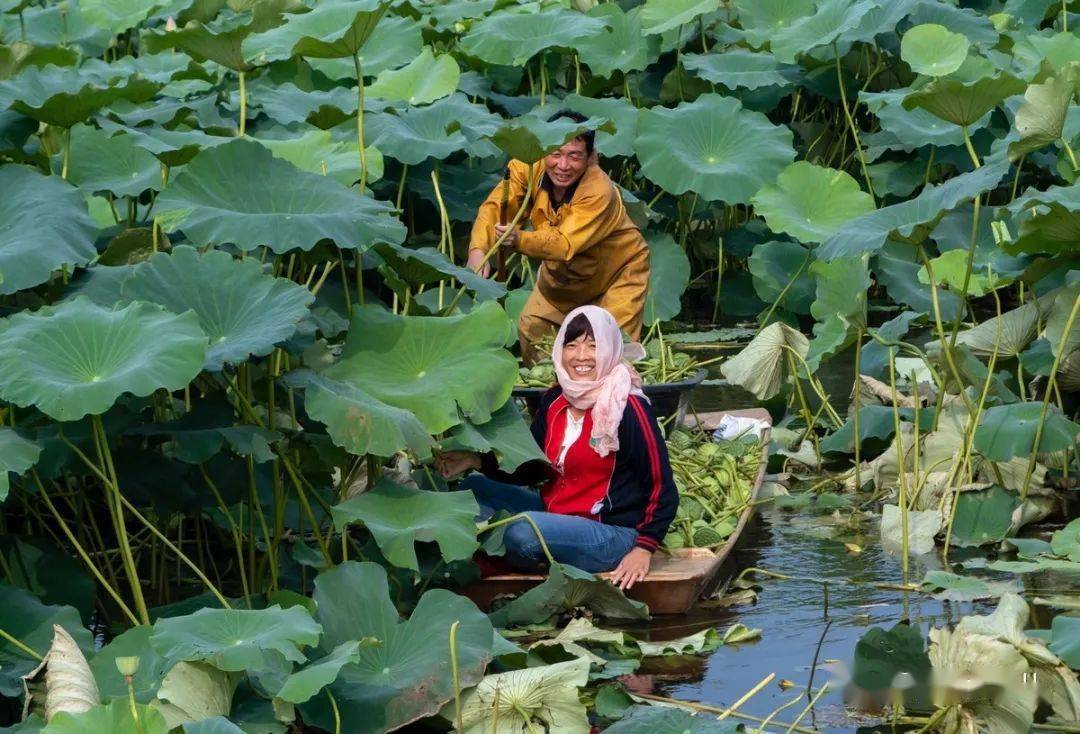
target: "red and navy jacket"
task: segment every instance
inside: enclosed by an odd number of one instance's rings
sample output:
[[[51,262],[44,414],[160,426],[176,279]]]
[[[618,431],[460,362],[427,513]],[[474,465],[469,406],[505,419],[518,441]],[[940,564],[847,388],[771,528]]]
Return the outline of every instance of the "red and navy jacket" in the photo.
[[[640,397],[629,396],[618,431],[619,450],[602,458],[589,444],[592,427],[591,411],[586,412],[580,438],[568,449],[562,473],[553,468],[558,459],[567,422],[569,404],[557,385],[543,396],[532,420],[531,432],[551,463],[529,462],[511,474],[497,472],[493,457],[485,462],[484,473],[518,485],[541,483],[541,496],[548,512],[580,516],[607,524],[635,528],[638,533],[635,545],[653,552],[662,541],[676,513],[679,497],[672,475],[666,445],[649,403]]]

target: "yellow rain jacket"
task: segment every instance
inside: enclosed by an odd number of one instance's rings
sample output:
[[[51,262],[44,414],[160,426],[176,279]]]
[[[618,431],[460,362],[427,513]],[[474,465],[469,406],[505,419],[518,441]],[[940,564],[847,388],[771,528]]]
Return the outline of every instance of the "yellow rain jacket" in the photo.
[[[591,163],[561,205],[556,206],[544,181],[544,165],[540,161],[531,167],[535,178],[531,210],[526,213],[532,224],[532,231],[520,229],[525,217],[519,223],[518,252],[542,260],[535,287],[519,319],[519,333],[524,356],[531,358],[529,346],[560,325],[566,313],[581,305],[596,304],[613,314],[621,328],[634,340],[640,336],[649,272],[649,258],[647,245],[640,231],[627,214],[618,190],[605,172],[596,164]],[[488,251],[495,240],[494,227],[498,222],[504,184],[500,181],[480,207],[472,231],[470,248]],[[524,198],[529,166],[514,159],[510,164],[510,191],[506,215],[508,224],[514,218]]]

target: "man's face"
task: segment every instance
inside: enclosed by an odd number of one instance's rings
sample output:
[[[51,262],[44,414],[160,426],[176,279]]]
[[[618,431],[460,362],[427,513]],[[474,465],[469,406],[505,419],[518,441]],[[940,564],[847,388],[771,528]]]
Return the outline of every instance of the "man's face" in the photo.
[[[545,157],[545,166],[547,175],[554,185],[559,188],[565,188],[572,185],[582,177],[589,163],[589,154],[586,149],[586,144],[583,139],[577,138],[568,142],[556,151]]]

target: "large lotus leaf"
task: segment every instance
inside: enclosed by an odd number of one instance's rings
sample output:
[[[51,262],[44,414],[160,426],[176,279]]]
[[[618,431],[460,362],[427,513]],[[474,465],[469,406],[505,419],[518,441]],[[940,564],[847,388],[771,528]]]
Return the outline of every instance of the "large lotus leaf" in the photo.
[[[359,651],[361,647],[380,643],[373,638],[367,638],[363,640],[354,640],[341,643],[323,658],[313,661],[290,676],[276,695],[276,698],[295,704],[304,703],[335,680],[345,665],[360,662]]]
[[[162,681],[174,663],[158,654],[150,645],[150,637],[154,628],[141,624],[120,634],[94,655],[89,664],[97,683],[102,701],[106,703],[115,699],[127,699],[128,691],[124,678],[116,668],[116,659],[123,657],[139,657],[139,665],[132,681],[132,687],[136,700],[140,703],[147,703],[154,699]]]
[[[567,118],[561,118],[551,121],[536,115],[527,115],[504,123],[488,136],[497,147],[513,159],[532,164],[588,130],[606,129],[607,133],[614,132],[612,124],[602,118],[592,118],[580,123]]]
[[[286,161],[276,158],[268,149],[256,142],[238,139],[199,154],[157,199],[157,211],[162,227],[170,232],[180,230],[200,247],[231,243],[246,251],[265,245],[278,254],[297,248],[308,251],[319,241],[332,239],[340,248],[355,247],[381,241],[397,243],[405,237],[404,228],[386,203],[362,196],[330,178],[302,171]]]
[[[1055,254],[1072,252],[1080,238],[1080,213],[1055,202],[1047,205],[1046,209],[1029,218],[1021,220],[1016,240],[1003,245],[1003,249],[1010,254],[1033,253],[1042,253]]]
[[[580,60],[599,76],[610,77],[617,71],[626,72],[645,69],[651,61],[659,55],[659,36],[643,37],[641,26],[641,8],[624,11],[617,3],[602,3],[588,10],[588,16],[599,19],[608,24],[608,30],[577,39],[575,44]]]
[[[108,30],[115,35],[137,26],[143,21],[157,8],[165,4],[160,0],[80,0],[79,6],[85,20],[91,25]]]
[[[242,50],[245,57],[267,63],[297,56],[320,58],[334,58],[351,57],[360,50],[371,36],[389,5],[378,0],[339,0],[317,4],[308,12],[287,15],[285,23],[264,32],[243,39]]]
[[[1024,77],[1030,79],[1038,73],[1045,61],[1053,70],[1059,70],[1072,61],[1080,61],[1080,38],[1072,31],[1056,31],[1050,27],[1039,31],[1033,31],[1016,38],[1012,51],[1015,66],[1021,70]],[[1040,16],[1031,23],[1033,29],[1041,23],[1043,14],[1035,3],[1032,7]]]
[[[1051,625],[1051,634],[1048,649],[1060,658],[1068,667],[1080,670],[1080,617],[1070,616],[1059,614],[1054,619]]]
[[[637,135],[638,109],[624,98],[620,97],[593,98],[573,94],[569,94],[559,102],[559,107],[576,111],[591,119],[603,119],[608,121],[615,127],[614,132],[609,131],[605,125],[596,130],[595,145],[600,154],[604,156],[633,156],[633,142]],[[546,117],[551,115],[551,107],[537,107],[532,114],[539,117]],[[597,7],[619,7],[612,3]]]
[[[569,661],[486,676],[477,686],[461,697],[461,720],[464,734],[486,734],[490,731],[500,734],[513,734],[538,730],[558,734],[589,731],[590,727],[586,709],[579,699],[579,689],[588,683],[590,662],[584,658],[576,658]],[[443,715],[453,716],[448,709]]]
[[[460,39],[460,47],[463,52],[490,64],[522,66],[537,53],[553,47],[573,47],[578,39],[597,35],[605,31],[606,25],[603,20],[560,8],[552,8],[538,12],[502,12],[489,15],[473,25],[469,32]]]
[[[957,338],[957,343],[966,345],[976,356],[987,357],[996,350],[999,358],[1017,357],[1038,336],[1039,310],[1035,302],[1030,302],[1002,314],[1003,315],[982,321],[977,325],[960,333]]]
[[[946,288],[956,293],[964,292],[970,297],[981,297],[1009,282],[988,269],[984,270],[975,268],[969,273],[967,269],[968,253],[959,249],[949,250],[935,258],[930,259],[929,267],[933,269],[934,280],[939,288]],[[930,284],[929,269],[923,265],[918,274],[919,282]]]
[[[789,25],[774,30],[769,37],[770,49],[777,59],[786,63],[793,63],[798,55],[808,53],[818,47],[828,45],[836,41],[841,35],[858,27],[863,17],[878,5],[872,0],[821,0],[812,14],[802,16]]]
[[[360,172],[358,146],[355,140],[336,141],[328,130],[308,130],[299,138],[273,139],[259,139],[260,143],[272,151],[275,157],[285,160],[304,171],[327,176],[346,186],[352,186],[358,181]],[[381,153],[375,147],[369,146],[365,149],[367,180],[369,184],[383,177],[383,161]]]
[[[433,443],[428,431],[412,412],[389,405],[373,397],[363,389],[350,382],[330,379],[322,375],[306,371],[300,371],[289,375],[286,382],[294,387],[305,388],[305,409],[310,417],[325,424],[329,435],[335,444],[356,455],[390,456],[406,448],[422,459],[430,456]]]
[[[689,282],[691,271],[689,259],[686,252],[669,234],[661,232],[650,232],[647,237],[649,250],[650,270],[649,280],[644,309],[644,318],[647,326],[674,319],[681,311],[681,297]]]
[[[166,675],[151,705],[163,714],[170,729],[186,723],[224,715],[230,712],[238,676],[223,671],[206,663],[190,662],[180,662],[173,666]]]
[[[1042,407],[1041,402],[1026,402],[991,407],[984,412],[975,433],[973,445],[976,451],[992,461],[1007,461],[1015,457],[1029,457],[1035,445],[1035,433]],[[1047,411],[1044,425],[1037,449],[1038,453],[1052,453],[1072,447],[1080,430],[1080,426],[1068,419],[1058,409],[1051,407]]]
[[[721,721],[707,714],[694,715],[681,709],[672,707],[635,706],[630,709],[629,716],[624,717],[604,731],[614,734],[737,734],[744,730],[741,724],[729,721]]]
[[[876,254],[873,261],[873,268],[877,281],[886,288],[891,298],[896,302],[907,306],[920,313],[929,313],[933,311],[932,296],[929,286],[919,281],[918,274],[922,266],[915,249],[908,245],[889,239]],[[939,306],[943,319],[952,319],[962,307],[962,302],[956,294],[946,291],[938,291]]]
[[[177,30],[155,29],[148,32],[143,36],[146,47],[153,53],[172,48],[184,52],[199,62],[210,60],[236,71],[245,71],[253,68],[258,52],[245,53],[243,45],[246,38],[279,25],[286,0],[266,0],[248,5],[250,10],[236,12],[230,7],[222,9],[214,19],[204,23],[193,19]]]
[[[113,34],[106,30],[92,25],[84,18],[78,3],[68,5],[52,4],[36,7],[30,6],[18,12],[18,16],[12,15],[0,15],[0,33],[10,42],[17,39],[39,46],[76,47],[84,57],[102,56],[113,40]],[[21,2],[9,12],[16,11]]]
[[[497,129],[499,120],[482,106],[473,104],[461,93],[456,93],[423,107],[408,108],[396,114],[386,113],[369,115],[365,119],[365,133],[371,144],[388,156],[406,164],[415,165],[429,158],[443,159],[460,150],[488,154],[491,145],[475,146],[479,136],[492,133]]]
[[[985,490],[961,492],[956,500],[950,543],[959,547],[976,546],[999,542],[1004,539],[1011,529],[1013,521],[1013,513],[1021,503],[1019,495],[995,485]]]
[[[431,284],[453,278],[475,293],[480,300],[488,300],[500,298],[506,294],[505,286],[491,279],[481,277],[469,268],[454,264],[443,254],[433,247],[411,248],[398,245],[378,244],[373,248],[403,281],[415,286]],[[452,299],[452,295],[447,298],[447,302]]]
[[[209,135],[199,130],[171,130],[154,126],[135,128],[124,127],[106,120],[101,123],[104,129],[111,132],[121,131],[131,139],[139,147],[150,152],[160,161],[170,167],[182,166],[192,160],[200,151],[232,141],[236,138],[216,135]]]
[[[783,126],[775,126],[761,113],[744,110],[737,99],[704,93],[694,102],[671,109],[657,108],[642,110],[639,121],[639,134],[634,146],[644,174],[667,191],[676,195],[692,190],[706,200],[722,200],[728,203],[746,203],[764,184],[772,182],[794,157],[791,131]]]
[[[178,390],[186,386],[200,372],[205,358],[207,338],[199,327],[196,315],[190,312],[177,316],[154,304],[133,303],[121,309],[109,310],[80,297],[32,313],[20,312],[11,317],[0,334],[0,397],[22,406],[32,405],[56,420],[76,420],[88,414],[103,414],[125,392],[145,397],[159,389]]]
[[[961,126],[972,125],[1008,97],[1025,92],[1026,85],[1023,81],[1007,73],[1002,73],[997,76],[982,78],[970,83],[948,78],[937,79],[919,90],[907,95],[902,103],[905,109],[922,108],[945,120]]]
[[[1076,302],[1080,297],[1080,283],[1074,282],[1057,291],[1049,306],[1043,336],[1050,344],[1052,353],[1063,360],[1070,356],[1080,345],[1080,325],[1075,318],[1068,334],[1065,334],[1065,328]]]
[[[477,424],[467,421],[453,429],[450,438],[441,441],[442,450],[464,449],[480,452],[494,452],[501,470],[512,472],[528,461],[538,461],[547,462],[547,458],[540,448],[514,402],[509,400],[504,406],[494,413],[489,421]]]
[[[565,564],[556,564],[550,567],[548,579],[541,584],[529,590],[489,615],[493,624],[500,628],[543,622],[555,614],[569,611],[577,607],[587,608],[596,615],[610,619],[633,620],[644,620],[649,618],[648,609],[643,603],[630,600],[608,581]]]
[[[161,190],[161,167],[157,159],[143,148],[137,146],[131,138],[125,135],[112,136],[107,132],[83,125],[78,125],[71,130],[71,145],[68,181],[89,193],[108,192],[118,196],[137,196],[148,189]]]
[[[1007,173],[1010,166],[1006,161],[982,166],[978,169],[955,177],[939,185],[928,186],[915,198],[869,212],[848,222],[826,240],[817,251],[818,258],[826,260],[857,255],[866,252],[875,252],[883,246],[891,233],[897,232],[904,237],[910,237],[918,227],[937,220],[943,212],[996,186]]]
[[[97,227],[88,215],[84,199],[78,190],[57,177],[46,177],[31,167],[13,164],[0,167],[0,189],[5,192],[0,201],[0,296],[36,286],[48,280],[52,272],[64,266],[83,266],[97,255],[94,243]]]
[[[926,682],[931,670],[930,662],[925,649],[926,643],[918,627],[900,622],[887,631],[878,627],[873,627],[861,636],[855,647],[852,680],[859,687],[868,691],[881,691],[893,689],[897,674],[906,673],[919,682]]]
[[[786,233],[803,242],[821,242],[830,236],[851,219],[874,210],[874,199],[862,190],[856,180],[845,172],[814,165],[805,161],[797,161],[783,170],[775,183],[766,185],[751,200],[756,213],[762,216],[773,231]]]
[[[777,306],[792,313],[807,314],[815,295],[815,283],[808,269],[808,250],[798,243],[785,241],[774,241],[759,244],[747,260],[747,266],[752,275],[755,292],[765,303],[774,303],[786,289],[783,301]]]
[[[49,64],[42,68],[34,66],[25,67],[16,77],[0,83],[0,108],[10,108],[36,120],[65,128],[85,120],[98,109],[123,99],[135,102],[143,102],[153,97],[161,85],[137,76],[129,76],[124,72],[117,73],[101,61],[75,69]]]
[[[92,649],[92,640],[90,632],[84,625],[77,610],[69,606],[53,606],[44,604],[30,592],[20,588],[0,584],[0,628],[42,656],[49,650],[54,635],[53,626],[58,624],[73,637],[81,650],[86,653]],[[22,678],[39,666],[40,660],[31,656],[6,641],[0,641],[0,694],[14,698],[22,695],[24,691]]]
[[[1024,102],[1016,112],[1015,126],[1020,138],[1008,146],[1008,154],[1013,160],[1041,148],[1061,138],[1071,103],[1080,85],[1080,63],[1074,61],[1062,72],[1040,84],[1029,84],[1024,95]]]
[[[466,20],[480,18],[490,13],[495,5],[495,0],[433,0],[413,4],[431,23],[440,32],[450,31],[454,29],[456,23]]]
[[[728,381],[751,392],[760,400],[766,400],[777,394],[785,377],[788,356],[786,349],[793,349],[804,358],[809,348],[809,342],[806,337],[796,330],[780,322],[774,322],[763,329],[735,356],[724,361],[721,366],[721,372]]]
[[[201,254],[193,247],[177,246],[169,254],[157,252],[146,262],[137,266],[122,288],[124,299],[157,303],[175,313],[195,312],[200,326],[210,340],[203,369],[218,371],[227,363],[240,364],[252,356],[264,356],[295,333],[298,324],[307,314],[314,297],[309,290],[288,280],[265,274],[260,262],[255,258],[235,259],[226,252],[211,250]]]
[[[459,408],[472,421],[484,423],[509,397],[517,376],[517,362],[502,348],[509,325],[504,311],[495,302],[485,302],[468,314],[446,317],[398,316],[376,306],[355,307],[341,360],[325,372],[326,376],[358,386],[379,400],[414,413],[432,434],[439,433],[459,423]]]
[[[218,716],[200,721],[184,723],[181,727],[183,734],[245,734],[243,730],[236,724],[222,716]]]
[[[20,436],[14,429],[0,426],[0,502],[6,499],[9,489],[9,472],[18,476],[36,464],[42,448],[37,444]]]
[[[271,119],[283,125],[292,125],[308,122],[322,129],[332,128],[351,119],[352,142],[355,148],[355,116],[358,102],[356,90],[343,87],[334,87],[328,90],[303,90],[290,81],[279,85],[270,83],[261,84],[251,91],[252,103]],[[353,164],[358,167],[358,157]]]
[[[960,33],[954,33],[942,25],[934,23],[925,23],[913,27],[904,33],[901,44],[901,57],[915,72],[935,77],[945,76],[960,68],[967,56],[969,45],[968,39]]]
[[[861,446],[869,438],[887,440],[893,436],[895,429],[895,421],[894,408],[890,405],[863,405],[859,412],[859,442]],[[839,429],[821,441],[819,447],[821,452],[826,453],[832,452],[853,453],[855,443],[854,420],[850,417]],[[932,426],[928,419],[922,427],[926,431]],[[912,417],[909,409],[905,413],[906,417]]]
[[[170,730],[163,715],[153,708],[137,705],[133,709],[129,702],[117,700],[105,705],[99,705],[79,714],[60,712],[41,730],[42,734],[101,734],[105,732],[112,734],[165,734]]]
[[[645,34],[659,34],[676,29],[703,14],[712,12],[717,10],[719,6],[718,0],[646,0],[641,12],[641,19],[642,29]]]
[[[686,54],[682,56],[682,63],[685,68],[699,77],[713,83],[722,85],[732,90],[743,88],[750,90],[773,86],[787,87],[791,84],[797,67],[781,63],[770,53],[756,53],[743,49],[733,48],[722,53],[694,54]]]
[[[905,109],[903,102],[907,89],[895,89],[879,92],[860,92],[859,97],[878,118],[884,131],[891,133],[904,148],[909,149],[919,148],[926,145],[946,146],[963,144],[963,131],[957,126],[949,123],[921,108]],[[989,111],[969,127],[970,132],[987,126],[990,120]],[[922,174],[918,179],[922,182]]]
[[[6,583],[26,589],[46,604],[67,604],[76,608],[85,619],[90,619],[94,610],[97,593],[96,585],[83,564],[57,543],[50,539],[27,537],[11,534],[0,537],[0,554],[5,562]]]
[[[383,733],[437,712],[454,694],[449,643],[451,627],[455,625],[456,656],[461,690],[478,683],[490,658],[494,632],[489,619],[466,598],[438,588],[424,593],[407,621],[402,621],[390,597],[386,571],[381,565],[349,561],[317,576],[313,597],[318,606],[316,615],[325,632],[320,649],[326,652],[347,641],[374,637],[380,644],[359,649],[359,662],[345,665],[331,688],[344,721],[363,722],[364,732]],[[301,707],[307,722],[332,731],[334,718],[324,696],[319,696]]]
[[[815,338],[810,344],[806,359],[810,368],[816,370],[822,359],[832,356],[848,345],[855,328],[866,323],[867,292],[872,284],[865,258],[841,258],[831,261],[817,261],[811,264],[810,269],[816,280],[816,296],[810,310],[817,322],[813,330]]]
[[[372,35],[361,48],[358,54],[363,76],[376,75],[384,70],[396,68],[407,63],[421,52],[423,44],[420,24],[412,18],[384,15],[378,25],[378,33]],[[332,59],[310,58],[310,65],[316,70],[332,79],[339,80],[346,79],[356,81],[355,69],[352,58]]]
[[[186,616],[158,619],[149,641],[157,653],[168,659],[195,662],[206,662],[224,671],[243,671],[278,670],[288,663],[302,663],[307,660],[300,647],[318,644],[322,629],[302,606],[282,607],[276,605],[263,609],[202,609]]]
[[[420,571],[414,545],[418,542],[436,542],[444,560],[448,562],[470,558],[477,549],[475,516],[479,513],[476,500],[470,491],[436,492],[413,489],[383,479],[371,489],[331,508],[331,514],[337,527],[343,530],[351,523],[362,522],[372,534],[386,559],[395,566]]]
[[[421,105],[429,103],[453,93],[456,89],[460,78],[460,70],[456,61],[449,53],[435,57],[430,48],[425,47],[422,53],[402,69],[383,71],[378,77],[366,90],[367,95],[391,102],[404,101],[411,105]]]

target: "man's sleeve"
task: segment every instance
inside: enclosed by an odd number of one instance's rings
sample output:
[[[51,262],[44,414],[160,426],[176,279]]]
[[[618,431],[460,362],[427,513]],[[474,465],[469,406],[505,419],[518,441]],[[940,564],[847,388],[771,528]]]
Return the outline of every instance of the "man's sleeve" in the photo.
[[[611,187],[608,191],[582,198],[564,206],[570,207],[567,216],[556,226],[544,225],[533,231],[520,231],[518,250],[527,256],[554,261],[568,261],[576,255],[606,238],[621,223],[623,211],[618,193]]]
[[[500,206],[502,201],[504,181],[500,179],[496,185],[479,208],[472,230],[469,249],[489,250],[495,240],[494,225],[498,223]],[[512,160],[509,165],[510,171],[510,190],[506,215],[509,221],[515,216],[522,201],[526,190],[528,165]]]

